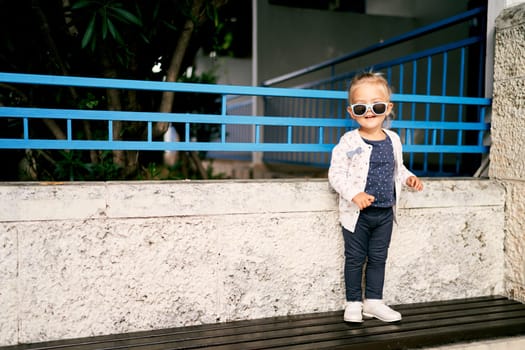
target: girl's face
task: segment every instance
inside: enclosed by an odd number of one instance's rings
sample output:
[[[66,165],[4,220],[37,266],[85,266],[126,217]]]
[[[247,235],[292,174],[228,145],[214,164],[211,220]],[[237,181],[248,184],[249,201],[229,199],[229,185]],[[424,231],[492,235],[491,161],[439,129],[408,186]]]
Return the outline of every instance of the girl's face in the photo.
[[[391,113],[393,106],[389,99],[388,91],[381,83],[363,82],[353,88],[351,92],[350,101],[351,105],[347,109],[352,118],[357,121],[361,128],[371,131],[380,130],[387,115]]]

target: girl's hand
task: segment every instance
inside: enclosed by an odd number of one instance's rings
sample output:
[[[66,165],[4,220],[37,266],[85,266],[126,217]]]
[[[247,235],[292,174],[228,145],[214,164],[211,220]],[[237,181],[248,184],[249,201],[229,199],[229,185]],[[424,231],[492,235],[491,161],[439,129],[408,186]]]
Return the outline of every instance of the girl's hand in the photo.
[[[375,198],[375,197],[364,192],[360,192],[351,200],[360,208],[358,209],[362,210],[368,207],[374,202]]]
[[[418,191],[422,191],[423,189],[423,184],[421,180],[416,176],[410,176],[406,181],[406,185],[409,187],[414,189]]]

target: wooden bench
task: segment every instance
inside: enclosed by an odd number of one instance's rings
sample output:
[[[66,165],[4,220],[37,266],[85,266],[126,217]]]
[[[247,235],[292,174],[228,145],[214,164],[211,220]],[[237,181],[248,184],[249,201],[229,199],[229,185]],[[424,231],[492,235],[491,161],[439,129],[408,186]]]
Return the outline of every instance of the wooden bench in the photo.
[[[293,349],[297,350],[316,349],[402,349],[434,346],[469,341],[494,339],[504,337],[525,335],[525,305],[499,296],[487,296],[467,299],[400,305],[394,307],[404,315],[401,322],[390,324],[375,320],[366,320],[361,324],[349,324],[342,320],[342,311],[307,314],[176,328],[39,343],[4,347],[0,350],[44,349],[81,350],[122,349],[145,350],[190,349]]]

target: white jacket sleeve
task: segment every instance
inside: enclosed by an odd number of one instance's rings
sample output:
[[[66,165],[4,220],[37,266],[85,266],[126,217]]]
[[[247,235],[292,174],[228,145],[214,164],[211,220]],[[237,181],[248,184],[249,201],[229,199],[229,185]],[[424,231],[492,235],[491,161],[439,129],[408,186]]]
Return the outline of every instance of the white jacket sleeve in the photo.
[[[348,154],[353,152],[350,145],[346,141],[344,136],[335,147],[332,152],[331,161],[328,173],[329,182],[333,189],[344,199],[349,202],[359,193],[365,191],[366,181],[366,176],[368,172],[368,165],[366,155],[361,153],[368,153],[364,150],[356,154]],[[364,157],[366,164],[363,164]]]

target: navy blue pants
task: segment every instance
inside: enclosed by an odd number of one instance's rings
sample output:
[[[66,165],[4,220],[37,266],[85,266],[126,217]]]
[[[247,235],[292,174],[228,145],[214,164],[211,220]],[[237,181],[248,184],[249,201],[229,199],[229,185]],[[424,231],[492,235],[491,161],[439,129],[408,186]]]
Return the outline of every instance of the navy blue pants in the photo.
[[[356,225],[355,232],[351,232],[343,227],[343,233],[345,245],[345,260],[344,271],[346,294],[346,301],[363,301],[362,282],[363,267],[366,261],[365,284],[365,298],[370,299],[382,299],[386,261],[393,228],[393,208],[384,208],[368,207],[361,211]]]

